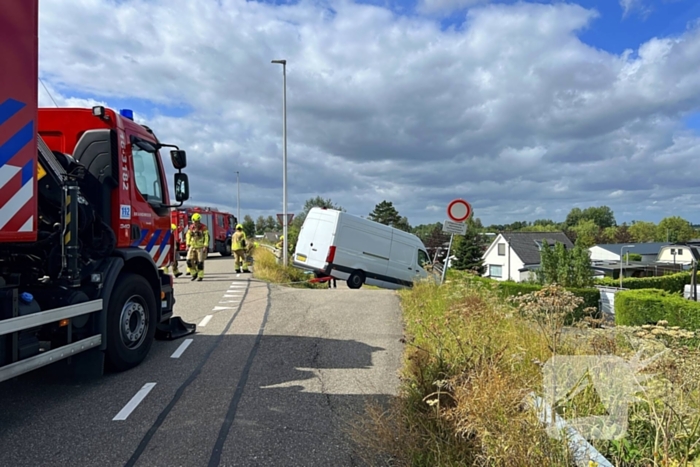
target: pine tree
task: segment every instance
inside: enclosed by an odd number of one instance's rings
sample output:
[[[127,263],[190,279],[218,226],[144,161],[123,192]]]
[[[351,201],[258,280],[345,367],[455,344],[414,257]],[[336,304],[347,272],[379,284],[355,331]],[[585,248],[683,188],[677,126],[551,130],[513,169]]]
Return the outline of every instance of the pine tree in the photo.
[[[483,238],[475,228],[468,228],[455,250],[453,254],[457,257],[452,264],[452,268],[458,270],[464,270],[471,271],[479,275],[483,275],[486,269],[483,263],[482,251]]]
[[[369,219],[376,222],[386,225],[393,226],[401,222],[401,217],[392,202],[391,202],[385,200],[375,206],[374,210],[369,215]]]
[[[391,202],[385,200],[375,206],[374,210],[368,216],[370,220],[386,225],[408,232],[411,232],[411,227],[406,217],[402,217],[394,206],[392,202]]]

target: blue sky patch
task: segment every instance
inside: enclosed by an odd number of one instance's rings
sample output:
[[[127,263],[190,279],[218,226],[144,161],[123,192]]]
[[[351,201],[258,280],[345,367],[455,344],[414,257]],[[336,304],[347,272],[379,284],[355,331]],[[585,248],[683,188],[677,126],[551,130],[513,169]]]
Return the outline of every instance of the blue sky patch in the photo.
[[[685,123],[687,127],[693,130],[700,135],[700,112],[696,112],[691,114],[684,119],[684,123]]]
[[[88,99],[92,99],[106,102],[109,107],[117,111],[121,109],[131,109],[137,117],[141,117],[149,119],[159,115],[176,118],[182,118],[188,116],[194,109],[187,105],[167,105],[153,102],[146,99],[136,98],[122,98],[101,96],[96,94],[85,92],[75,89],[59,87],[61,94],[75,98]]]

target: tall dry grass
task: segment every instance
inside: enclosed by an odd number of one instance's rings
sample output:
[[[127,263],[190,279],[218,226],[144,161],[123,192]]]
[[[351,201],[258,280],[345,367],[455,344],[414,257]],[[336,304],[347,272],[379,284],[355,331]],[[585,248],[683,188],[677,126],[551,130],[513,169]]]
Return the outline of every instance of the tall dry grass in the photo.
[[[402,385],[399,397],[388,407],[371,406],[367,423],[355,430],[356,440],[366,448],[366,460],[373,465],[378,465],[378,459],[390,460],[387,465],[416,466],[529,466],[533,465],[564,466],[573,465],[564,442],[550,438],[532,410],[527,409],[523,402],[530,391],[540,386],[541,372],[538,363],[546,361],[551,354],[546,341],[533,326],[495,296],[495,292],[484,284],[455,281],[442,286],[428,283],[417,284],[412,290],[400,292],[404,312],[406,350],[401,375]]]
[[[281,264],[279,264],[274,254],[266,248],[256,248],[253,253],[253,276],[258,279],[268,282],[278,284],[286,284],[293,287],[310,288],[316,288],[327,287],[327,285],[312,284],[308,282],[311,277],[303,271],[292,266],[285,267]]]

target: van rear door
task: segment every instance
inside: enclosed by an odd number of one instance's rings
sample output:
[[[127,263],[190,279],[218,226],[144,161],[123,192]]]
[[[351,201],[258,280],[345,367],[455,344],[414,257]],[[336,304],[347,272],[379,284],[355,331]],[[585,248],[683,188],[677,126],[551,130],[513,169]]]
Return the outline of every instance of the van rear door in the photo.
[[[334,237],[335,223],[335,216],[328,216],[318,215],[314,212],[310,212],[303,225],[298,238],[295,253],[294,262],[303,268],[315,270],[321,270],[325,269],[327,256]]]

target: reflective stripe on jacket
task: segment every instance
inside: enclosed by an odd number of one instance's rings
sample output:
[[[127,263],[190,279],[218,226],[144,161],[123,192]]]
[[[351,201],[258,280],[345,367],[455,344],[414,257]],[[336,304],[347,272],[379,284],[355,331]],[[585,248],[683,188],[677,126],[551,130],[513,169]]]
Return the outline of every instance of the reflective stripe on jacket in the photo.
[[[232,250],[241,250],[246,248],[242,245],[242,241],[246,240],[246,236],[244,232],[242,231],[237,231],[233,234],[232,239]]]
[[[198,229],[193,223],[187,232],[186,243],[187,246],[191,246],[195,248],[209,247],[209,233],[207,228],[205,224],[200,224]]]

